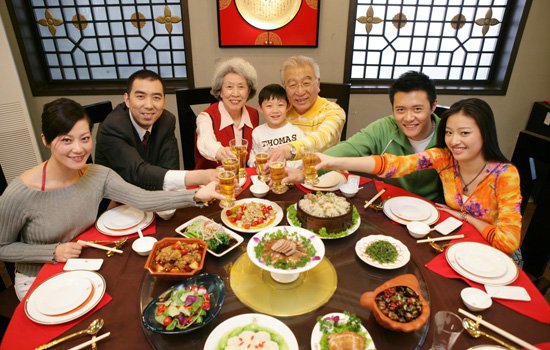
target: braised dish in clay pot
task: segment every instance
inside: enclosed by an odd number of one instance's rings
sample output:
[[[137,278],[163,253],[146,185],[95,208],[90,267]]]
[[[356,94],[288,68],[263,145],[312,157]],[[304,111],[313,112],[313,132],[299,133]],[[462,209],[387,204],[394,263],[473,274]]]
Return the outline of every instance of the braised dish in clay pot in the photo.
[[[365,307],[371,309],[377,322],[383,327],[392,330],[408,333],[413,332],[423,327],[430,315],[430,309],[428,304],[421,294],[418,280],[413,274],[404,274],[387,281],[371,292],[367,292],[363,293],[360,299],[360,304]]]

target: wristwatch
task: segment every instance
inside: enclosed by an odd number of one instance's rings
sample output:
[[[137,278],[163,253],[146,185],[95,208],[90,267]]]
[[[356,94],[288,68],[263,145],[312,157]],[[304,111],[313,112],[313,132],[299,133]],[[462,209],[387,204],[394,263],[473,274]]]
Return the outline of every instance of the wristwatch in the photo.
[[[294,160],[296,157],[296,148],[291,144],[289,144],[291,159],[289,160]]]

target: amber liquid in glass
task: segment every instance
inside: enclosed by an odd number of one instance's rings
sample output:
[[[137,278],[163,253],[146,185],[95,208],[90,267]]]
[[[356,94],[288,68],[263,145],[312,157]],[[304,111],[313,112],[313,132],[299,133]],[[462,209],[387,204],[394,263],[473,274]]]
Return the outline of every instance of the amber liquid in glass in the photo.
[[[256,154],[256,167],[259,181],[268,182],[269,180],[269,176],[268,176],[265,168],[269,157],[268,153],[262,152]]]
[[[309,185],[315,185],[319,182],[317,172],[314,166],[320,162],[319,157],[313,153],[307,153],[303,156],[302,160],[305,177],[305,183]]]
[[[219,203],[222,208],[232,207],[234,203],[235,183],[235,174],[229,171],[225,171],[218,174],[219,186],[219,192],[226,198]]]
[[[282,179],[284,178],[285,174],[285,162],[273,162],[269,164],[270,168],[270,171],[272,183],[272,191],[277,194],[285,193],[288,189],[288,187],[282,183]]]
[[[236,156],[239,160],[239,177],[245,177],[246,175],[246,164],[247,150],[247,146],[241,145],[233,145],[232,147],[231,145],[231,150]]]

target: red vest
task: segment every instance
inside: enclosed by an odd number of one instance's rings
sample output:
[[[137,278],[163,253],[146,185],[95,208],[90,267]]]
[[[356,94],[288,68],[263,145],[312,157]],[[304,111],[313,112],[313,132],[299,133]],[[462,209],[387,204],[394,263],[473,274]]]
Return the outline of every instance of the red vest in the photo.
[[[219,130],[221,121],[221,114],[218,106],[220,102],[218,102],[213,104],[204,111],[209,115],[212,121],[214,133],[217,141],[221,143],[223,147],[228,147],[230,140],[235,138],[233,125],[229,125],[221,130]],[[215,168],[218,166],[217,162],[208,160],[200,154],[197,147],[195,147],[194,153],[195,161],[195,169],[206,169]],[[243,138],[248,141],[248,149],[247,162],[252,146],[252,131],[253,129],[244,124],[243,131]],[[248,112],[252,124],[254,128],[258,126],[259,120],[259,116],[257,110],[249,106],[245,106]],[[195,132],[195,145],[196,145],[197,137]]]

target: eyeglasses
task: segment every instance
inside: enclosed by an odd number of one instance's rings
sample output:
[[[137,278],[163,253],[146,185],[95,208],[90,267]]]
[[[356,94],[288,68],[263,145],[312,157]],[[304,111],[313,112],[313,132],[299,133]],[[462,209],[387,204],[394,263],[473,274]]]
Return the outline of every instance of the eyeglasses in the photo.
[[[286,83],[286,88],[292,92],[296,91],[300,86],[305,90],[306,90],[312,87],[315,83],[315,81],[310,79],[306,79],[308,80],[303,80],[301,83],[293,81],[287,84]]]

